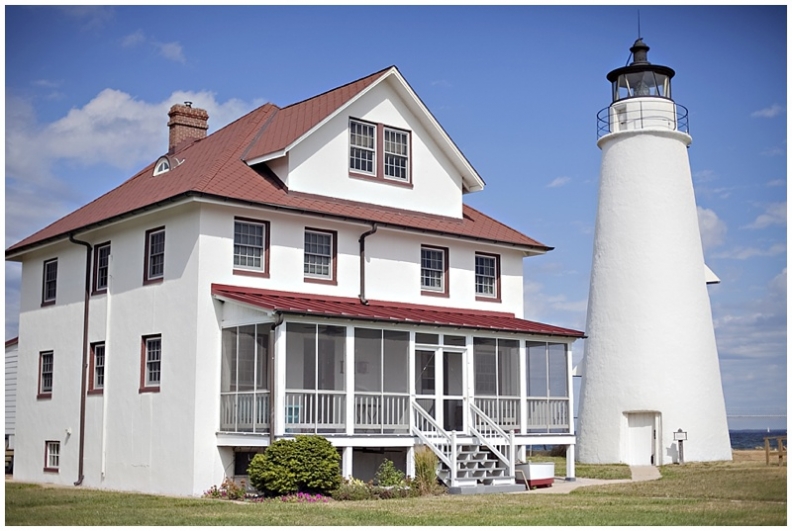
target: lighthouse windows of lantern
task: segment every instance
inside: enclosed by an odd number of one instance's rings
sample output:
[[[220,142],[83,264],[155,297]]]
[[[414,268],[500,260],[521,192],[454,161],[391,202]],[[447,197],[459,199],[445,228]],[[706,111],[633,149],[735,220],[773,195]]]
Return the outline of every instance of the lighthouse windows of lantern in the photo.
[[[628,98],[634,97],[649,96],[671,98],[670,81],[670,76],[657,72],[646,70],[638,72],[620,74],[613,83],[613,101],[617,101]]]

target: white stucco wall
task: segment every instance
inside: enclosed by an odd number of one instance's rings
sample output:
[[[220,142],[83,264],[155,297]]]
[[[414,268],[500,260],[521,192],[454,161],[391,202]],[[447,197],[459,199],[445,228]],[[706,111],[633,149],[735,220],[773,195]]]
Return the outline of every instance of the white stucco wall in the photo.
[[[325,218],[315,218],[259,209],[226,206],[206,203],[202,210],[202,272],[211,282],[278,290],[356,298],[360,293],[360,278],[359,237],[372,228],[365,224],[343,222]],[[523,253],[508,247],[378,227],[377,232],[366,238],[366,298],[445,307],[472,308],[513,313],[518,317],[523,316],[522,270]],[[270,222],[270,259],[269,278],[233,275],[233,228],[235,216]],[[307,227],[337,232],[337,284],[319,284],[306,281],[303,271],[304,249],[304,232]],[[420,284],[420,245],[429,245],[449,248],[449,274],[450,288],[448,297],[422,295]],[[475,252],[499,254],[501,267],[501,302],[475,300]]]
[[[288,184],[290,190],[458,218],[462,218],[462,179],[445,154],[434,141],[420,122],[411,112],[389,82],[379,84],[292,149],[288,155],[288,176],[284,175],[281,162],[271,166]],[[349,177],[349,133],[348,126],[350,117],[411,131],[411,186]]]
[[[106,341],[105,389],[103,395],[89,395],[86,399],[84,486],[181,494],[193,491],[193,427],[195,384],[195,368],[197,337],[196,305],[198,221],[197,208],[178,207],[77,237],[95,244],[111,240],[110,287],[107,294],[91,296],[89,342]],[[66,242],[31,255],[23,265],[20,325],[20,372],[19,413],[32,420],[19,424],[15,476],[22,480],[71,484],[78,479],[78,449],[80,372],[82,345],[85,248]],[[145,231],[162,225],[166,226],[165,275],[164,282],[142,287]],[[162,334],[162,379],[159,393],[140,393],[141,337],[152,334]],[[59,262],[57,304],[40,308],[42,260],[57,256]],[[54,379],[52,399],[36,399],[39,351],[54,350]],[[60,472],[43,472],[44,440],[61,440]],[[108,310],[113,324],[107,327]]]
[[[18,343],[14,343],[6,347],[5,352],[5,433],[9,449],[13,449],[16,415],[16,399],[17,383],[18,361]]]
[[[578,458],[582,463],[631,463],[629,412],[655,412],[660,415],[660,455],[656,464],[668,464],[676,459],[676,447],[672,432],[680,428],[689,433],[684,453],[686,461],[730,460],[731,454],[721,380],[696,211],[695,201],[686,147],[691,138],[682,133],[646,130],[617,133],[601,138],[602,163],[588,311],[583,378],[580,397]]]

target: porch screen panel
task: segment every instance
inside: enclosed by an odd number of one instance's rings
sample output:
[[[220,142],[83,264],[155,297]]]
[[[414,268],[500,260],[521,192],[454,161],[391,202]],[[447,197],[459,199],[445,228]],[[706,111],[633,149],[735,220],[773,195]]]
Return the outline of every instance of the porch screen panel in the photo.
[[[426,351],[416,350],[415,355],[415,384],[416,394],[431,395],[435,394],[435,353],[432,351]]]
[[[238,328],[238,354],[237,358],[238,368],[238,385],[237,390],[242,391],[250,391],[254,389],[255,364],[255,325],[243,326]]]
[[[365,392],[380,392],[382,389],[382,369],[381,364],[382,352],[382,331],[377,329],[355,328],[355,365],[354,369],[355,375],[355,390]]]
[[[315,389],[316,340],[316,325],[308,324],[287,323],[286,332],[286,389]]]
[[[333,326],[318,326],[318,335],[317,378],[317,389],[343,391],[345,387],[345,382],[341,372],[341,362],[344,358],[346,331],[345,327]]]
[[[383,390],[387,393],[408,393],[408,368],[409,346],[409,332],[391,331],[387,330],[383,332]]]
[[[549,396],[556,397],[568,397],[567,381],[566,344],[548,344],[548,369],[549,391]]]
[[[526,341],[527,359],[527,388],[529,397],[547,397],[548,386],[547,385],[547,344],[543,342],[536,342]]]
[[[493,338],[474,338],[474,372],[475,394],[482,396],[495,396],[497,393],[496,366],[496,340]]]
[[[257,349],[256,372],[256,389],[261,390],[268,390],[270,381],[268,369],[269,365],[269,326],[257,325],[256,345]]]
[[[235,327],[230,329],[224,329],[222,333],[222,350],[221,373],[221,392],[231,392],[236,391],[236,354],[237,332]]]
[[[498,395],[516,397],[520,395],[519,382],[519,341],[513,340],[498,339],[498,348],[497,352],[498,362]]]

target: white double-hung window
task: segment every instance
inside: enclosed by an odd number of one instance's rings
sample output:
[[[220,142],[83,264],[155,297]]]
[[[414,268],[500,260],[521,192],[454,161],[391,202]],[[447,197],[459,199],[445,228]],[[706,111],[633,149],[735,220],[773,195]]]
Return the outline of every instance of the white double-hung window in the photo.
[[[350,169],[352,170],[374,175],[376,172],[376,126],[355,120],[350,120],[349,128],[350,134]]]
[[[336,233],[331,231],[322,231],[315,229],[306,229],[304,236],[304,276],[306,280],[333,281],[335,277],[335,239]]]
[[[440,295],[448,295],[448,249],[436,247],[421,246],[421,288],[423,294]]]
[[[408,181],[409,133],[385,127],[384,130],[384,174],[385,178]]]
[[[497,299],[500,297],[499,288],[499,256],[480,253],[475,253],[475,293],[478,298],[493,299]]]
[[[265,231],[265,223],[235,220],[234,227],[234,267],[259,271],[264,271]]]

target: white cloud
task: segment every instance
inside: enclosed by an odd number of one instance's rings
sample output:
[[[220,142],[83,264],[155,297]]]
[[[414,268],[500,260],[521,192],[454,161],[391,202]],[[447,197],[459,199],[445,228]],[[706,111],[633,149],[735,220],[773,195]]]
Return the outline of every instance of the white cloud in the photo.
[[[133,47],[146,41],[146,37],[142,30],[137,30],[137,31],[124,37],[121,42],[122,47]]]
[[[784,179],[777,179],[769,181],[768,181],[765,186],[771,187],[775,187],[786,186],[786,180]]]
[[[774,225],[780,225],[785,226],[787,221],[787,201],[774,203],[767,206],[764,213],[760,214],[753,222],[743,228],[756,229],[762,229]]]
[[[705,170],[701,170],[694,172],[692,176],[695,182],[709,182],[716,179],[715,171],[707,169]]]
[[[697,206],[698,221],[703,248],[706,250],[716,247],[722,244],[727,231],[727,226],[717,215],[713,210],[707,209]]]
[[[562,176],[563,177],[558,177],[545,186],[548,188],[552,188],[559,187],[566,185],[571,179],[568,177]]]
[[[195,107],[206,109],[209,115],[210,133],[234,120],[263,102],[246,102],[236,99],[218,102],[212,92],[177,91],[162,102],[146,102],[121,91],[106,88],[81,108],[72,108],[67,115],[51,123],[39,123],[30,101],[7,94],[6,117],[6,240],[9,245],[31,234],[84,203],[83,183],[68,182],[63,175],[57,175],[53,168],[79,169],[102,163],[128,173],[150,162],[168,149],[167,112],[173,104],[191,100]],[[29,208],[34,203],[38,208]]]
[[[569,300],[565,294],[548,294],[544,292],[545,286],[541,283],[530,280],[524,277],[523,289],[524,303],[524,318],[530,320],[562,326],[580,330],[584,330],[587,308],[587,298],[574,301]]]
[[[81,23],[82,23],[82,30],[99,29],[103,27],[114,18],[115,12],[112,7],[100,6],[83,5],[81,6],[59,6],[60,11],[69,17]]]
[[[162,42],[152,37],[148,37],[141,29],[127,35],[121,39],[121,46],[125,48],[133,48],[144,44],[148,44],[156,50],[158,54],[166,59],[184,64],[186,62],[186,58],[183,47],[179,42]]]
[[[772,245],[768,248],[764,249],[753,247],[736,247],[727,251],[721,252],[713,256],[713,258],[724,258],[742,260],[754,257],[767,257],[780,255],[786,252],[786,244],[780,243]]]
[[[760,155],[767,156],[781,156],[785,154],[785,152],[782,148],[774,147],[772,148],[768,148],[762,151]]]
[[[774,104],[769,107],[761,109],[751,113],[751,117],[772,118],[779,115],[785,110],[780,104]]]
[[[169,43],[153,43],[158,50],[160,55],[165,58],[176,62],[185,63],[186,59],[184,55],[182,46],[177,42],[171,42]]]

